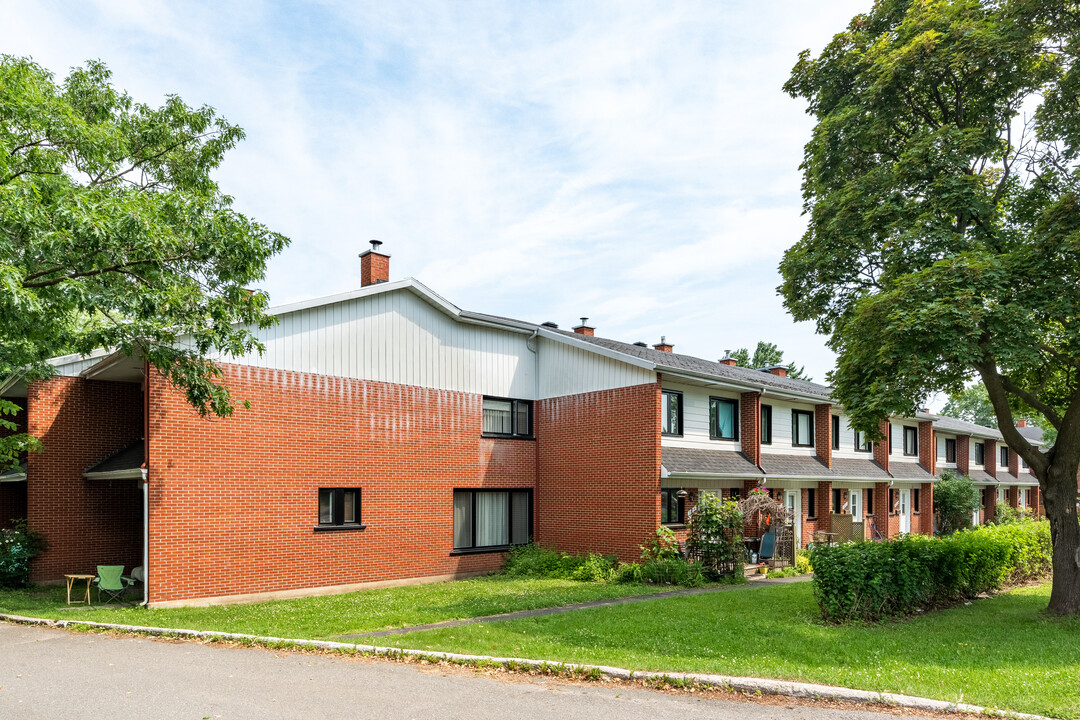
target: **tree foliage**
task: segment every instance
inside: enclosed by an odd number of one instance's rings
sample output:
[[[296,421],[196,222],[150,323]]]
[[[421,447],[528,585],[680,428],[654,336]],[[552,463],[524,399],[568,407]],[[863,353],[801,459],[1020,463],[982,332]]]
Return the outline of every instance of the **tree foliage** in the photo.
[[[732,358],[735,359],[739,366],[757,369],[775,366],[784,365],[784,352],[778,349],[776,344],[763,341],[759,341],[752,356],[747,348],[741,348],[727,354]],[[793,362],[786,364],[789,377],[810,381],[813,379],[805,374],[805,366],[798,366]]]
[[[1005,440],[1029,463],[1042,485],[1055,542],[1055,575],[1050,607],[1061,614],[1080,611],[1080,570],[1074,561],[1080,540],[1075,508],[1077,467],[1080,462],[1080,117],[1080,10],[1077,5],[1041,0],[878,0],[870,12],[856,17],[816,58],[804,51],[784,89],[807,101],[816,123],[802,163],[808,229],[802,240],[787,251],[781,265],[785,303],[796,319],[815,321],[839,357],[831,378],[835,396],[857,427],[879,437],[878,419],[894,414],[912,414],[932,392],[958,393],[972,377],[983,381]],[[1059,432],[1054,446],[1039,451],[1014,430],[1014,416],[1042,416]]]
[[[942,411],[943,415],[956,418],[982,426],[997,428],[997,418],[984,385],[978,383],[952,394]]]
[[[157,108],[137,101],[111,86],[107,66],[93,60],[58,83],[48,71],[30,60],[0,55],[0,376],[23,369],[31,379],[49,375],[48,357],[66,353],[87,353],[101,346],[144,356],[203,414],[229,415],[235,404],[210,356],[214,351],[237,356],[259,347],[250,329],[269,325],[266,294],[247,289],[263,277],[267,260],[286,246],[288,239],[237,212],[211,176],[227,152],[243,138],[243,132],[208,107],[192,108],[172,94]]]

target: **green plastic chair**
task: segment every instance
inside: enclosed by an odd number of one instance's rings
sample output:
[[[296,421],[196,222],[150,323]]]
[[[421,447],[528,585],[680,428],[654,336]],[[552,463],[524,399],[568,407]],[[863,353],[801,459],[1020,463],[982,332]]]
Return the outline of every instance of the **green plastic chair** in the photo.
[[[98,587],[99,604],[101,602],[103,595],[108,596],[109,600],[122,600],[126,589],[134,582],[129,579],[122,577],[125,566],[108,566],[98,565],[97,570],[98,576],[93,581]]]

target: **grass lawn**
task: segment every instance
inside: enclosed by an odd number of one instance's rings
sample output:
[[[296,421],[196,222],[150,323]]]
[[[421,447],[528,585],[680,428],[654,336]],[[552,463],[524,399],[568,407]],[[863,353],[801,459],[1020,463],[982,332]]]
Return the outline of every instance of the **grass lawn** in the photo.
[[[974,604],[881,625],[826,626],[820,623],[809,582],[790,585],[652,601],[523,620],[481,624],[381,638],[380,643],[403,647],[600,664],[659,671],[693,671],[807,681],[878,691],[895,692],[1066,718],[1080,718],[1080,618],[1065,621],[1041,615],[1049,597],[1049,585],[1020,589]]]
[[[22,590],[0,591],[0,612],[56,619],[85,620],[159,627],[222,631],[307,639],[325,639],[337,635],[481,616],[513,611],[557,606],[601,599],[659,592],[667,588],[628,584],[605,585],[564,580],[503,578],[497,576],[441,583],[362,591],[354,593],[240,605],[229,605],[199,608],[149,609],[136,607],[80,610],[67,608],[65,587],[40,586]]]

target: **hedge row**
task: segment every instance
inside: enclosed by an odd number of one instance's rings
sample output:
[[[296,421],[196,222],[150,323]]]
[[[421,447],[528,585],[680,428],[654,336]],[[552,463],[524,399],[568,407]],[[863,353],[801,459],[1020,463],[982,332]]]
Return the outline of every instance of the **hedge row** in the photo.
[[[863,542],[817,547],[811,553],[815,596],[824,619],[831,621],[872,620],[911,613],[919,609],[966,600],[1008,585],[1044,576],[1051,568],[1051,548],[1049,523],[1027,521],[1003,526],[988,525],[942,538],[912,535],[890,542]]]

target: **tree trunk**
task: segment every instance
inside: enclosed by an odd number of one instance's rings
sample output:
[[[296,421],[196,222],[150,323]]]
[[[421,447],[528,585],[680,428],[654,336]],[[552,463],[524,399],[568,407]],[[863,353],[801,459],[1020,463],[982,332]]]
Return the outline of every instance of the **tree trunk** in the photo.
[[[1074,615],[1080,612],[1080,526],[1077,515],[1077,472],[1075,467],[1069,468],[1054,463],[1049,467],[1046,479],[1041,479],[1047,518],[1050,523],[1051,537],[1053,545],[1053,581],[1048,610],[1059,615]]]

